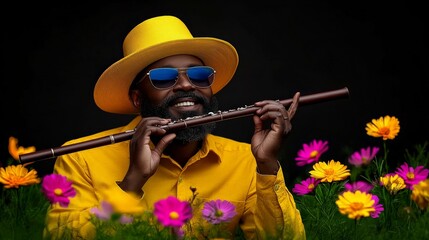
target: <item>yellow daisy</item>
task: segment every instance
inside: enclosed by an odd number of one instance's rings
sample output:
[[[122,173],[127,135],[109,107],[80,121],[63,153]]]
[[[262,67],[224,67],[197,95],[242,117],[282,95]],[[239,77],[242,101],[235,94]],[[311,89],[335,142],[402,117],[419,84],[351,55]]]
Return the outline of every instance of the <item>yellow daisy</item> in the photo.
[[[428,209],[429,203],[429,179],[428,179],[421,181],[417,184],[414,185],[413,188],[411,196],[411,198],[422,210],[427,209]]]
[[[0,168],[0,183],[4,184],[5,189],[6,188],[19,188],[19,186],[29,185],[36,184],[40,183],[40,179],[37,176],[37,171],[33,169],[29,171],[22,165],[11,165],[4,168]]]
[[[350,170],[344,165],[337,161],[332,160],[328,162],[330,163],[323,162],[319,162],[314,164],[312,169],[315,169],[310,171],[311,177],[322,180],[320,181],[322,182],[327,182],[340,181],[345,179],[350,176]]]
[[[396,194],[398,191],[403,189],[406,188],[406,185],[403,178],[402,178],[397,174],[388,174],[383,177],[380,177],[380,182],[390,193],[391,194]]]
[[[27,153],[31,153],[36,151],[36,149],[34,146],[26,147],[18,146],[18,139],[12,136],[10,137],[9,138],[9,143],[8,147],[9,153],[15,160],[19,160],[19,155],[25,154]]]
[[[396,117],[393,116],[391,117],[387,115],[385,117],[381,117],[378,119],[372,119],[372,121],[371,122],[366,124],[366,128],[365,129],[367,133],[367,135],[374,137],[382,137],[383,139],[384,140],[391,139],[391,140],[395,138],[399,132],[400,128],[399,121]]]
[[[372,198],[371,194],[363,192],[358,190],[355,192],[347,191],[342,194],[336,202],[337,205],[341,214],[346,215],[351,219],[359,219],[362,217],[368,217],[373,212],[375,212],[374,204],[375,202]]]

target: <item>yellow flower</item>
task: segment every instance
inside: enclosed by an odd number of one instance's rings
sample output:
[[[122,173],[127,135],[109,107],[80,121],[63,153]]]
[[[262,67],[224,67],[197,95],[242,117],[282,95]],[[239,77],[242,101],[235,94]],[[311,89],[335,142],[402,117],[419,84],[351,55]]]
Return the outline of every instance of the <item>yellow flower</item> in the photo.
[[[350,177],[350,170],[344,165],[339,162],[337,162],[333,160],[331,160],[328,164],[325,162],[319,162],[314,164],[312,169],[315,169],[310,171],[311,177],[322,180],[320,181],[322,182],[327,182],[340,181],[346,179],[349,175]]]
[[[40,183],[40,179],[37,176],[37,171],[33,169],[29,171],[22,165],[11,165],[4,168],[0,168],[0,182],[3,184],[5,188],[19,188],[19,186],[29,185],[36,184]]]
[[[404,189],[406,186],[406,185],[403,178],[402,178],[397,174],[389,174],[382,177],[380,177],[380,181],[383,186],[391,193],[389,194],[395,194],[400,190]]]
[[[19,160],[19,155],[29,153],[37,151],[35,150],[37,149],[33,146],[27,147],[25,148],[21,146],[18,146],[18,139],[12,136],[10,137],[9,138],[9,144],[8,149],[10,154],[15,160]]]
[[[375,137],[382,137],[383,139],[384,140],[391,139],[391,140],[395,138],[399,132],[400,128],[399,121],[396,117],[393,116],[391,117],[387,115],[385,117],[381,117],[378,119],[372,119],[372,121],[371,122],[366,124],[366,126],[365,130],[367,131],[367,135]]]
[[[427,179],[422,181],[421,181],[417,184],[413,186],[412,194],[411,195],[411,199],[423,210],[428,208],[429,204],[429,179]]]
[[[336,202],[337,205],[341,214],[348,215],[348,218],[353,219],[359,219],[362,217],[368,217],[373,212],[375,212],[374,204],[374,200],[372,200],[372,195],[368,193],[362,192],[358,190],[355,192],[347,191],[342,194]]]

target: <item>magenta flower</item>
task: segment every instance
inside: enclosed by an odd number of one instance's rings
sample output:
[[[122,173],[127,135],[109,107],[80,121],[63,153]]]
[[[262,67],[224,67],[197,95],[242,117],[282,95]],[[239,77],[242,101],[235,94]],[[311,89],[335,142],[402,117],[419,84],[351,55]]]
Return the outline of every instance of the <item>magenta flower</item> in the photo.
[[[63,207],[67,207],[70,202],[69,198],[76,196],[76,191],[72,186],[72,182],[68,181],[66,177],[62,175],[58,174],[49,174],[44,177],[41,185],[42,187],[41,191],[43,192],[45,196],[52,204],[59,203]]]
[[[355,181],[357,182],[350,183],[346,183],[344,187],[345,187],[346,191],[349,191],[354,192],[358,190],[362,192],[364,192],[368,193],[373,189],[373,185],[365,181]]]
[[[207,202],[205,202],[202,211],[202,217],[212,224],[218,224],[224,222],[228,222],[236,215],[235,206],[235,205],[226,200],[222,200],[216,199],[218,200],[214,200]]]
[[[158,220],[163,226],[168,227],[179,228],[185,224],[189,220],[192,218],[192,209],[190,203],[186,201],[181,201],[175,197],[169,196],[168,198],[157,201],[154,205],[154,214]]]
[[[302,166],[310,164],[318,161],[321,155],[328,150],[328,142],[326,141],[318,140],[314,140],[308,144],[303,144],[303,148],[298,151],[298,156],[295,158],[297,166]]]
[[[429,172],[429,170],[424,168],[424,166],[418,166],[414,168],[410,166],[405,162],[396,170],[395,174],[396,173],[402,178],[403,178],[405,183],[407,187],[408,188],[412,190],[413,189],[413,185],[420,183],[419,182],[428,178]]]
[[[294,188],[291,191],[298,195],[305,195],[311,193],[320,182],[321,181],[312,177],[310,177],[304,180],[299,183],[295,184]]]
[[[363,165],[369,165],[370,163],[375,157],[379,150],[379,148],[377,147],[366,147],[368,148],[363,148],[359,151],[354,152],[349,158],[348,161],[351,164],[357,167],[359,167]]]
[[[372,195],[371,199],[374,200],[374,204],[373,206],[375,210],[375,211],[370,213],[370,216],[373,218],[378,218],[380,213],[384,210],[384,209],[383,205],[379,203],[379,199],[378,196],[374,195]]]

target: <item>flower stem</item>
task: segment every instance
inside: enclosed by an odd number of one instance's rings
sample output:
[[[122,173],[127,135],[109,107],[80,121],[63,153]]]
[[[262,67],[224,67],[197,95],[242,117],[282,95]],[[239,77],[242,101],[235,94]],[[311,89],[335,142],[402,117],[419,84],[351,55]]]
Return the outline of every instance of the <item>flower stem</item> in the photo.
[[[386,141],[383,141],[384,155],[383,162],[384,160],[384,165],[386,173],[389,171],[387,161],[388,150],[387,146]]]

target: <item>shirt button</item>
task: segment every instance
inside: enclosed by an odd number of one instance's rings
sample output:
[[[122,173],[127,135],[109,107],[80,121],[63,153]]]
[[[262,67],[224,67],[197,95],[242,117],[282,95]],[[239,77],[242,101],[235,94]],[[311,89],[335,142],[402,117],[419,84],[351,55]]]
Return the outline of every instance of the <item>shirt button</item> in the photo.
[[[279,184],[275,184],[274,189],[276,191],[280,188]]]
[[[179,177],[178,182],[179,183],[181,183],[183,179],[181,178],[183,177]]]

